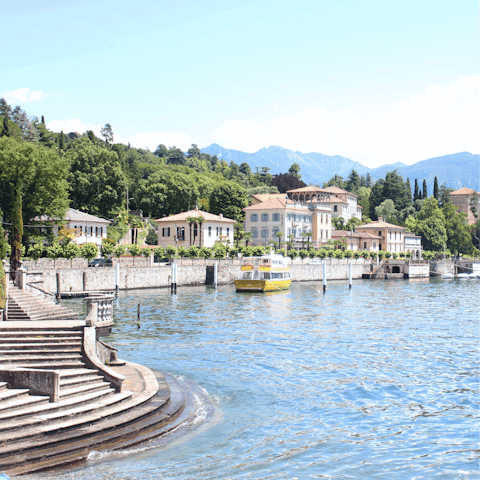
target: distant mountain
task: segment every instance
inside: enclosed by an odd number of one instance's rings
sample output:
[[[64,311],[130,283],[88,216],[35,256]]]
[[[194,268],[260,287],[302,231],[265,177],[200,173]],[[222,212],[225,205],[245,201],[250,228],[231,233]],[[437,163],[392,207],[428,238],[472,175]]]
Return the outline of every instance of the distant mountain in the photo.
[[[217,144],[213,144],[200,150],[203,152],[212,155],[216,155],[220,158],[228,162],[233,161],[238,164],[245,162],[249,164],[254,172],[256,167],[270,167],[270,174],[286,173],[293,163],[298,163],[301,168],[302,179],[307,183],[321,184],[327,181],[336,173],[343,177],[347,177],[352,168],[362,175],[366,173],[369,169],[360,163],[338,155],[330,156],[319,153],[310,153],[294,152],[294,151],[275,146],[264,148],[252,154],[239,151],[226,149]]]
[[[296,152],[276,146],[264,148],[254,153],[247,153],[236,150],[226,149],[217,144],[213,144],[200,150],[210,155],[214,155],[228,162],[233,161],[238,164],[246,162],[255,172],[255,167],[270,167],[270,174],[286,173],[292,164],[296,162],[300,165],[302,178],[305,182],[321,185],[329,180],[335,173],[346,179],[351,170],[355,169],[360,175],[365,175],[368,171],[374,180],[385,177],[386,173],[397,169],[404,179],[410,178],[413,189],[415,177],[419,180],[420,186],[425,178],[431,194],[435,175],[440,185],[445,182],[449,188],[460,188],[464,186],[480,191],[480,176],[479,155],[463,152],[424,160],[408,166],[400,162],[371,169],[360,163],[339,155],[330,156],[319,153],[308,153]]]

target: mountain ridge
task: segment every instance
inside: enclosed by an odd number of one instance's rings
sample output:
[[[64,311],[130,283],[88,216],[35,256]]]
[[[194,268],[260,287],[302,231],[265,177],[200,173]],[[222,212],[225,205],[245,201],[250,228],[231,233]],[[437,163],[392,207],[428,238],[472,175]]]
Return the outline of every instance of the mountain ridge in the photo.
[[[373,180],[385,177],[386,173],[396,169],[406,181],[408,177],[413,188],[415,177],[421,184],[425,178],[430,194],[433,188],[434,177],[437,176],[439,185],[445,183],[447,187],[457,189],[464,186],[480,191],[480,172],[479,155],[468,152],[460,152],[422,160],[411,165],[407,165],[401,162],[370,168],[361,163],[339,155],[331,156],[315,152],[306,153],[287,149],[279,146],[265,147],[254,153],[248,153],[232,149],[227,149],[215,143],[201,149],[203,153],[214,155],[228,162],[233,161],[238,164],[247,163],[253,170],[257,167],[269,167],[271,174],[286,173],[292,164],[297,162],[300,166],[302,178],[305,182],[321,185],[326,182],[336,174],[346,179],[353,167],[361,176],[369,172]]]

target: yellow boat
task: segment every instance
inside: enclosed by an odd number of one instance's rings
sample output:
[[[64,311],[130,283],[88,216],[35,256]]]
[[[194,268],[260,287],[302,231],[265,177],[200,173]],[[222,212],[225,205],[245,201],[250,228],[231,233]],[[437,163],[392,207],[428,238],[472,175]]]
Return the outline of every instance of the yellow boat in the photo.
[[[290,286],[291,282],[290,269],[285,258],[281,255],[271,253],[260,257],[245,259],[241,267],[240,278],[235,281],[236,291],[241,291],[266,292],[280,290],[287,290]]]

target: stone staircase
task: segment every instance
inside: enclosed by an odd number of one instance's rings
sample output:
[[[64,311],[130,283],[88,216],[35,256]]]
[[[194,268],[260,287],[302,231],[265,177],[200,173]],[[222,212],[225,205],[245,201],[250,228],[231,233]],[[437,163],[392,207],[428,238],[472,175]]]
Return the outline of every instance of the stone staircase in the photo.
[[[117,367],[116,373],[124,376],[127,388],[116,389],[106,380],[102,371],[91,367],[92,363],[86,362],[85,343],[86,322],[81,320],[37,320],[55,312],[55,317],[64,319],[72,313],[65,309],[46,306],[40,315],[34,310],[35,303],[41,301],[27,293],[10,288],[9,299],[18,300],[19,311],[26,312],[29,320],[0,322],[0,471],[12,476],[46,469],[78,461],[87,457],[92,450],[100,450],[126,448],[166,433],[188,419],[193,410],[186,408],[189,387],[180,386],[176,379],[165,374],[155,373],[145,367],[127,362],[125,366]],[[41,394],[32,394],[28,388],[14,388],[3,379],[13,371],[17,375],[19,370],[59,375],[58,401],[51,401],[51,397]]]
[[[7,313],[7,317],[9,321],[53,320],[71,320],[78,319],[78,314],[65,308],[48,301],[44,300],[25,290],[21,290],[14,286],[9,286],[8,290]]]

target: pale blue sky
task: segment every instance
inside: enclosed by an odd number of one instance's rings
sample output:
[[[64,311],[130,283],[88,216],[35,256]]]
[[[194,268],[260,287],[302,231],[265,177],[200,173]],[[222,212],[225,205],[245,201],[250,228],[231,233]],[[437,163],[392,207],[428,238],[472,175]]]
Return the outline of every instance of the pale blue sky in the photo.
[[[477,0],[393,0],[203,1],[46,1],[41,4],[36,0],[2,4],[1,17],[2,32],[0,90],[13,105],[20,103],[29,114],[44,115],[51,128],[68,130],[111,123],[119,141],[130,141],[136,146],[154,148],[160,142],[185,148],[191,141],[203,147],[215,141],[223,146],[249,151],[273,144],[299,150],[344,155],[371,165],[398,161],[409,163],[433,156],[467,150],[479,153],[475,132],[479,127],[473,109],[479,106],[479,8]]]

